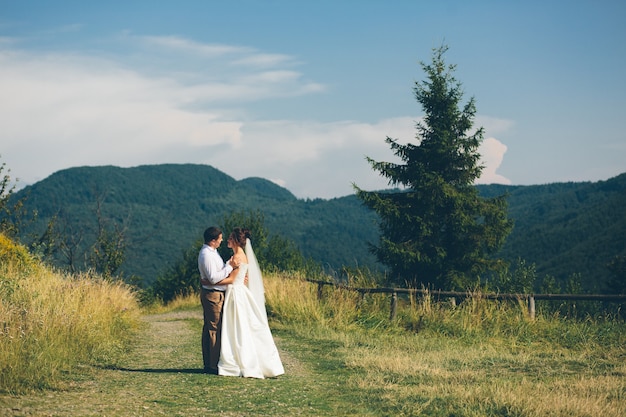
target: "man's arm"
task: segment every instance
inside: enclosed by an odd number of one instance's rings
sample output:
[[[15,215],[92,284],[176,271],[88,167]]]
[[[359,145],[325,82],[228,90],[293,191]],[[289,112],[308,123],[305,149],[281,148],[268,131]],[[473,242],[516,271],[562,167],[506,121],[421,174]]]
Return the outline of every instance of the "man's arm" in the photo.
[[[239,267],[234,267],[229,275],[225,278],[213,285],[227,285],[233,283],[235,279],[237,274],[235,273],[238,268]],[[200,283],[201,281],[201,285],[210,285],[212,284],[210,280],[201,278]]]
[[[199,261],[199,267],[201,271],[201,281],[203,285],[216,285],[229,276],[233,269],[233,266],[228,262],[224,265],[219,256],[219,254],[206,251],[201,254]]]

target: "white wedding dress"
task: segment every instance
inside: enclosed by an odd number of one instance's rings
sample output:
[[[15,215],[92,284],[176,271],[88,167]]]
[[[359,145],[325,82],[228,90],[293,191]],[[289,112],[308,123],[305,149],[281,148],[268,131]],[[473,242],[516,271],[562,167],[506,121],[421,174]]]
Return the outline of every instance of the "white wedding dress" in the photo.
[[[268,323],[265,307],[262,278],[248,240],[246,247],[246,254],[248,258],[248,264],[241,264],[234,282],[227,287],[222,314],[221,347],[220,359],[218,365],[218,374],[226,376],[238,376],[258,378],[273,377],[283,374],[284,369],[272,336]],[[249,288],[243,283],[247,272],[249,274],[248,283]]]

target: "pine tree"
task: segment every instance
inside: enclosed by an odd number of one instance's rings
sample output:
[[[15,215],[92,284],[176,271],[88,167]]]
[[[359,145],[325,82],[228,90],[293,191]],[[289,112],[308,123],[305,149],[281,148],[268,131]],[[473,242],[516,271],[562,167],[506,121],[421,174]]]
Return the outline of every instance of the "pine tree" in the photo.
[[[378,246],[372,245],[371,249],[380,262],[391,269],[392,281],[445,289],[465,289],[477,280],[481,273],[498,268],[503,263],[491,257],[503,244],[512,227],[511,221],[507,219],[507,204],[504,196],[488,199],[481,198],[474,184],[482,171],[478,149],[483,139],[483,127],[471,132],[476,109],[473,97],[460,109],[463,91],[453,75],[456,66],[447,66],[442,57],[448,48],[442,46],[433,50],[432,64],[420,63],[428,80],[415,83],[414,92],[425,113],[423,121],[416,123],[416,143],[400,144],[398,140],[387,137],[386,142],[402,163],[378,162],[366,157],[373,169],[386,178],[394,190],[379,192],[364,191],[355,185],[357,195],[365,205],[378,213],[381,234]]]

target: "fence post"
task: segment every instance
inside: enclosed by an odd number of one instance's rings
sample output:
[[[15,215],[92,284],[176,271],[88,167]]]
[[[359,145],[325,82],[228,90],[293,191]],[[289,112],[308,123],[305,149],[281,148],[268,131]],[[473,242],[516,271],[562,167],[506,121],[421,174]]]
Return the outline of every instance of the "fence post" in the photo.
[[[391,303],[390,320],[392,321],[394,320],[396,316],[397,302],[398,296],[396,291],[393,291],[391,299]]]
[[[317,292],[318,300],[320,300],[322,299],[323,289],[323,283],[319,282],[318,281],[318,285]]]
[[[529,295],[527,300],[528,306],[528,314],[531,320],[535,318],[535,299],[533,295]]]

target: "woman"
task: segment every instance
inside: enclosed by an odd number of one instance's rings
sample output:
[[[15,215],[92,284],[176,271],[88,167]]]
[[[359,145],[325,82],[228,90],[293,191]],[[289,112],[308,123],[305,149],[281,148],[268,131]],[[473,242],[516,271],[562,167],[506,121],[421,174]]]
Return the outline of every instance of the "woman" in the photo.
[[[234,281],[227,287],[222,314],[221,349],[218,371],[219,375],[251,377],[258,378],[273,377],[283,374],[284,370],[268,324],[265,307],[264,292],[262,278],[250,241],[250,234],[247,229],[235,228],[227,240],[228,245],[233,251],[233,260],[239,266]],[[248,288],[245,284],[246,274],[248,278]]]

